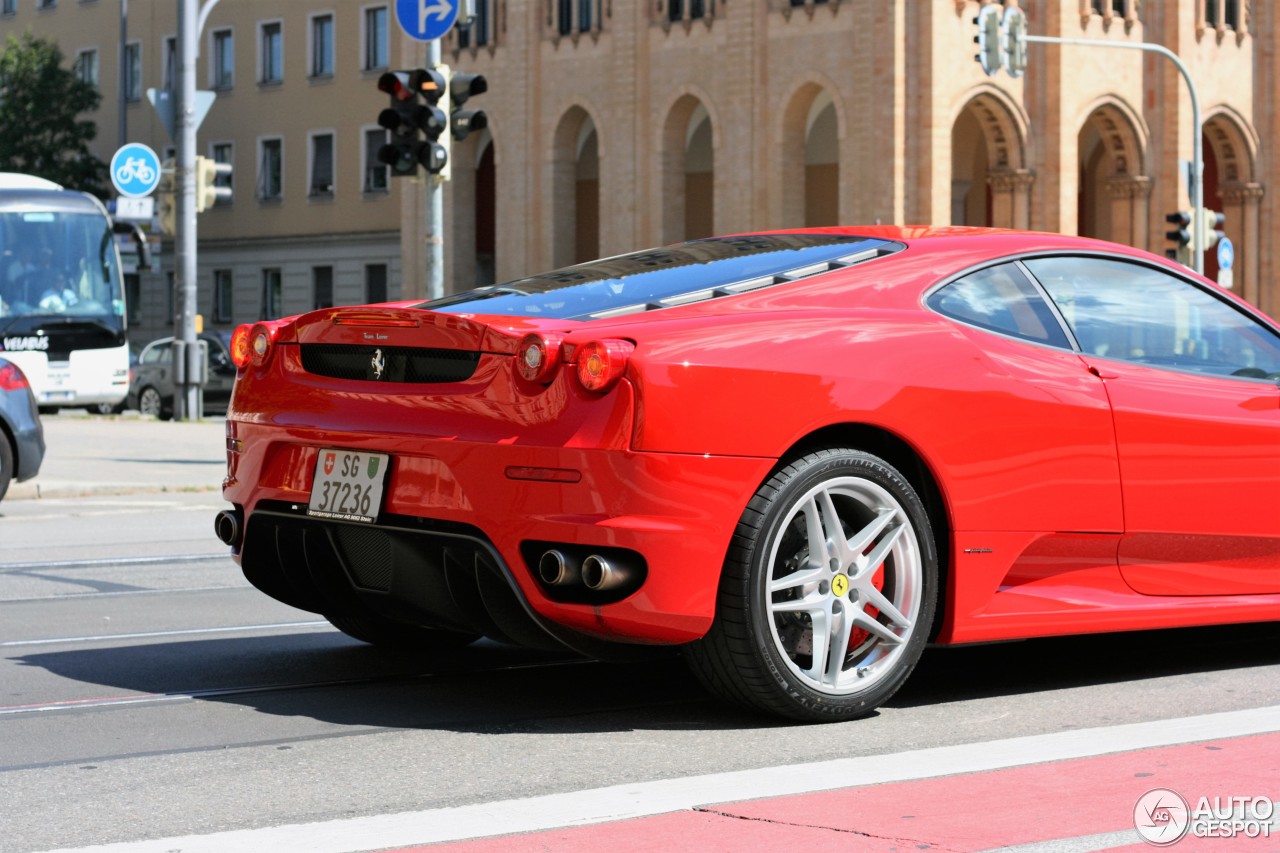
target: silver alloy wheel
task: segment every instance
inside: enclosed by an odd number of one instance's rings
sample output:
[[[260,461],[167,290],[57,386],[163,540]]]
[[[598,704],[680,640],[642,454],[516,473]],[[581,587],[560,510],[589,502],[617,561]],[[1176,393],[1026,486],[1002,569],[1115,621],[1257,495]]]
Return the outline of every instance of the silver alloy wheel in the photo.
[[[897,668],[919,619],[925,583],[918,537],[903,506],[889,491],[862,477],[843,476],[818,482],[790,507],[770,547],[765,595],[770,631],[776,648],[793,674],[812,690],[828,695],[847,695],[868,689]]]
[[[163,406],[161,397],[159,393],[155,388],[147,387],[142,390],[139,399],[139,409],[142,414],[160,418]]]

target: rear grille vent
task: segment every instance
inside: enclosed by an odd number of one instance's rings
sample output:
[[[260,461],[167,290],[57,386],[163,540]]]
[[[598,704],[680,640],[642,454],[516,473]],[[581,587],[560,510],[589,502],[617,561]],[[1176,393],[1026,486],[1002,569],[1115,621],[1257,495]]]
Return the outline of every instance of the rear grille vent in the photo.
[[[425,348],[358,346],[321,344],[303,344],[300,348],[303,368],[310,373],[339,379],[413,383],[443,383],[463,381],[471,377],[481,357],[478,352]]]

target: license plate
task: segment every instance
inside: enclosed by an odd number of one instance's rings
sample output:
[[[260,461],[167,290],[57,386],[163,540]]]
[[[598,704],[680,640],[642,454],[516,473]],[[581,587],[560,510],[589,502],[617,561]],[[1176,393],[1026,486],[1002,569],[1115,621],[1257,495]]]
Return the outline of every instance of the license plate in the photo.
[[[322,449],[318,452],[307,515],[338,520],[372,523],[376,521],[382,501],[385,477],[389,466],[390,455],[339,449]]]

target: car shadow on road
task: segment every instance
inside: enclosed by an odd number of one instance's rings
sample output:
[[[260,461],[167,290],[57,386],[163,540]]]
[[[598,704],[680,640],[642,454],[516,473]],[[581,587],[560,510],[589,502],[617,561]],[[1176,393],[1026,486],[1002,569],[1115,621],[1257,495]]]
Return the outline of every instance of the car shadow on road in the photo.
[[[789,725],[724,705],[707,695],[676,654],[643,662],[604,662],[483,642],[428,660],[414,654],[387,654],[333,631],[317,630],[281,635],[141,643],[28,654],[10,659],[77,683],[120,691],[120,695],[190,696],[197,701],[230,703],[273,715],[310,718],[335,725],[398,729],[436,729],[475,733],[571,733],[630,729],[755,729]],[[904,688],[885,707],[899,709],[1250,667],[1280,664],[1280,623],[1045,639],[970,647],[929,649]]]

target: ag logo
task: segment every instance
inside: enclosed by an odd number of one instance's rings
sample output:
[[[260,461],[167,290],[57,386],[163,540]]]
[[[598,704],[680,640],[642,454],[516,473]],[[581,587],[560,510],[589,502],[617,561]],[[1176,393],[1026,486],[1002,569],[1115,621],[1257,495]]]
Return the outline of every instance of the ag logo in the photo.
[[[332,473],[334,469],[336,461],[336,454],[332,452],[328,452],[325,457],[324,464],[324,471],[327,476]]]
[[[848,592],[850,584],[848,577],[842,573],[836,575],[831,582],[831,589],[834,595],[838,597],[842,597]]]
[[[1155,846],[1167,846],[1181,840],[1188,830],[1190,821],[1188,803],[1177,793],[1169,789],[1157,788],[1147,792],[1136,802],[1133,815],[1136,829],[1143,840]]]

